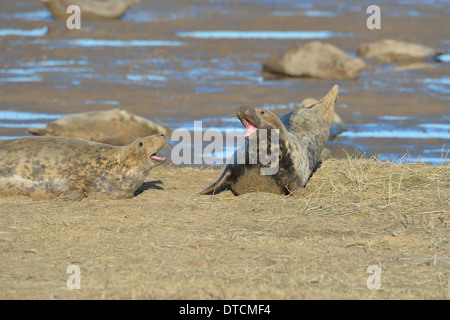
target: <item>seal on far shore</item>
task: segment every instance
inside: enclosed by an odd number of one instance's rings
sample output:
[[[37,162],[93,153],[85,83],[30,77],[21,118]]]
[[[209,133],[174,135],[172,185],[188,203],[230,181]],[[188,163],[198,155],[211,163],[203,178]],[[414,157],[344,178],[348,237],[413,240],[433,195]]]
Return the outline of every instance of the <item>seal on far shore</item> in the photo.
[[[249,107],[241,107],[237,112],[237,116],[247,129],[245,149],[245,164],[234,163],[227,165],[219,179],[212,185],[200,193],[206,195],[222,191],[224,186],[229,186],[234,194],[238,195],[249,192],[266,192],[278,194],[290,194],[296,196],[304,195],[306,185],[316,167],[323,148],[327,142],[333,117],[335,103],[338,93],[338,87],[336,84],[320,101],[306,108],[298,109],[279,118],[268,110]],[[271,150],[270,144],[271,130],[277,130],[279,136],[278,151],[279,164],[278,171],[272,175],[260,175],[260,169],[267,166],[258,161],[255,165],[250,163],[249,145],[248,140],[251,135],[258,134],[259,129],[267,129],[267,150]],[[258,151],[261,145],[261,140],[258,140]],[[236,160],[239,150],[234,154]]]
[[[271,73],[294,77],[309,77],[323,79],[348,80],[353,80],[357,78],[361,70],[365,68],[365,64],[361,59],[352,57],[336,46],[318,41],[314,41],[288,49],[284,53],[272,55],[268,60],[263,63],[263,71]]]
[[[70,114],[64,116],[50,123],[46,126],[42,128],[29,128],[28,132],[35,135],[42,136],[58,136],[69,137],[109,144],[123,146],[130,143],[137,138],[144,137],[163,132],[166,136],[170,136],[170,129],[165,126],[157,124],[145,118],[120,109],[113,109],[102,111],[93,111]]]
[[[157,151],[164,147],[166,140],[164,134],[157,134],[139,139],[126,146],[115,146],[65,137],[31,137],[0,141],[0,195],[27,195],[36,199],[51,199],[78,200],[86,196],[112,199],[131,198],[134,193],[144,182],[152,168],[163,163],[165,159],[156,155]]]
[[[357,55],[375,59],[382,62],[402,64],[408,64],[418,62],[432,62],[437,56],[446,52],[444,51],[435,50],[434,48],[419,44],[390,39],[384,39],[370,43],[364,43],[360,44],[357,51]]]
[[[54,17],[58,19],[67,19],[69,15],[66,11],[70,5],[76,5],[80,7],[82,14],[82,19],[89,20],[100,20],[117,19],[121,18],[130,7],[139,2],[139,0],[105,0],[101,1],[97,0],[42,0]]]

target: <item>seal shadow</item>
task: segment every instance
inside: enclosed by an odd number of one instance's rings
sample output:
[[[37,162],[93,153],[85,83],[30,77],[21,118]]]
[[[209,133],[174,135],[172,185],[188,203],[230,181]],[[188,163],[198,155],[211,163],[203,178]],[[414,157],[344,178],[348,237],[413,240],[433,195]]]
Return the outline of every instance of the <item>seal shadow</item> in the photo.
[[[164,183],[160,180],[156,180],[156,181],[145,182],[135,191],[133,196],[135,197],[141,194],[145,191],[153,189],[154,190],[164,190],[164,189],[161,185]]]
[[[324,161],[318,160],[314,167],[312,172],[310,176],[311,178],[313,174],[322,166],[323,162]]]

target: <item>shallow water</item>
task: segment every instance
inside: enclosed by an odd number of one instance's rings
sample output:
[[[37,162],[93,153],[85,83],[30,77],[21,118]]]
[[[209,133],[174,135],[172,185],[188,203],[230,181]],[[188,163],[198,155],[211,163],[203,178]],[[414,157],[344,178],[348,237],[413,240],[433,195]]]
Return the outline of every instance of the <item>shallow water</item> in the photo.
[[[368,32],[362,24],[367,16],[364,9],[371,3],[323,1],[314,2],[249,0],[236,3],[229,1],[206,1],[196,6],[181,2],[142,3],[134,7],[118,22],[83,24],[87,31],[76,36],[61,27],[65,22],[56,23],[42,5],[26,0],[18,1],[6,0],[0,4],[0,43],[4,50],[0,55],[0,139],[27,136],[26,128],[41,126],[67,113],[99,109],[122,108],[156,119],[174,129],[181,128],[194,131],[194,120],[203,120],[203,131],[213,128],[221,130],[243,128],[233,114],[241,104],[262,106],[281,115],[298,107],[303,98],[322,96],[336,82],[307,79],[271,79],[262,74],[261,63],[274,53],[311,39],[321,39],[342,47],[348,54],[355,56],[356,45],[363,41],[372,41],[373,32]],[[340,82],[340,96],[336,109],[348,130],[339,135],[339,143],[356,146],[385,160],[399,161],[407,153],[410,159],[439,164],[448,152],[450,143],[450,85],[448,55],[440,55],[440,61],[418,70],[394,71],[391,65],[377,66],[371,71],[362,71],[357,81]],[[379,1],[389,22],[408,27],[413,19],[434,19],[435,27],[427,20],[419,30],[432,29],[429,33],[418,34],[411,41],[427,43],[430,34],[437,34],[450,11],[447,3],[430,1]],[[444,35],[433,41],[434,47],[449,49],[450,41]],[[381,38],[397,36],[389,31]],[[27,99],[28,92],[36,95]]]
[[[44,28],[26,30],[20,29],[0,29],[0,37],[9,36],[14,36],[33,37],[44,36],[48,31],[48,27],[42,27]]]
[[[351,36],[351,33],[340,33],[329,31],[241,31],[219,30],[213,31],[202,31],[182,32],[178,32],[177,36],[185,38],[212,39],[326,39],[334,37],[344,37]]]

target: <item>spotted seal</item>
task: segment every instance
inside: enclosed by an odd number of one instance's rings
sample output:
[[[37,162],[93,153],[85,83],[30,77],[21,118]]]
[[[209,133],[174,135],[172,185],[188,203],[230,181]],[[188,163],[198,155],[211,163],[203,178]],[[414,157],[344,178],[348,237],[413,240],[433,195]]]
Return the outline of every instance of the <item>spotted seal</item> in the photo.
[[[121,18],[130,7],[139,2],[139,0],[107,0],[103,1],[95,0],[42,0],[54,17],[58,19],[66,19],[69,15],[66,11],[70,5],[75,5],[79,6],[82,13],[82,19],[89,20],[102,20],[117,19]]]
[[[290,49],[280,54],[276,53],[263,63],[263,71],[273,74],[294,77],[309,77],[321,79],[348,80],[353,80],[357,78],[361,70],[365,68],[365,64],[361,59],[352,57],[336,46],[318,41],[313,41]]]
[[[41,128],[29,128],[28,132],[35,135],[42,136],[58,136],[69,137],[109,144],[122,146],[130,143],[135,139],[163,132],[166,136],[170,136],[170,129],[165,126],[157,124],[152,121],[124,110],[114,109],[101,111],[92,111],[70,114],[64,116],[50,123],[46,126]]]
[[[71,138],[61,137],[30,137],[0,141],[0,195],[27,195],[36,199],[51,199],[78,200],[86,196],[91,196],[96,198],[119,199],[132,197],[134,193],[143,183],[152,168],[163,163],[164,159],[155,154],[167,143],[164,134],[158,134],[139,139],[126,146],[115,146]]]
[[[336,84],[319,102],[306,108],[298,109],[279,118],[268,110],[249,107],[241,107],[237,112],[237,116],[246,128],[245,163],[235,163],[227,165],[219,179],[212,185],[200,193],[205,195],[214,194],[222,190],[224,186],[229,186],[234,194],[238,195],[249,192],[266,192],[278,194],[290,194],[298,197],[305,193],[305,187],[317,164],[322,151],[328,139],[338,93],[338,88]],[[251,165],[248,139],[260,131],[260,129],[267,129],[267,137],[272,137],[270,131],[276,129],[279,135],[278,144],[278,171],[271,175],[261,175],[261,169],[265,166],[260,162]],[[267,144],[271,143],[271,139],[267,138]],[[258,139],[258,149],[262,144]],[[235,160],[239,151],[238,149],[234,156]],[[272,149],[267,146],[267,150]]]
[[[403,64],[408,64],[418,62],[430,62],[438,55],[445,53],[445,51],[440,51],[428,46],[415,43],[407,42],[391,39],[384,39],[375,42],[367,43],[363,43],[358,46],[357,55],[377,60],[381,62]]]

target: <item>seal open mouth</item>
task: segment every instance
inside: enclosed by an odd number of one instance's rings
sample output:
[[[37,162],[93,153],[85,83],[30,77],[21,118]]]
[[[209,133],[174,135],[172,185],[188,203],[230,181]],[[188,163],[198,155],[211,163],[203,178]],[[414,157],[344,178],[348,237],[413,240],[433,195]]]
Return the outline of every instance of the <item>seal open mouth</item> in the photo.
[[[251,135],[257,131],[258,129],[258,127],[256,125],[249,121],[245,119],[242,119],[242,124],[245,126],[247,131],[246,132],[244,136],[247,137]]]
[[[151,155],[150,158],[151,159],[155,161],[162,162],[165,160],[165,157],[160,157],[155,153]]]

